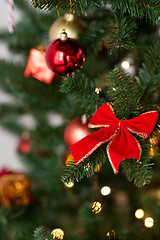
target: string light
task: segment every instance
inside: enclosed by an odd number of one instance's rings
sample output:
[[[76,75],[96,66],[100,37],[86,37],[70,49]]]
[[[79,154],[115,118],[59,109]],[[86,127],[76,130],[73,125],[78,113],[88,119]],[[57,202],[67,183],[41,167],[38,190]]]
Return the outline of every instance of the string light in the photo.
[[[153,227],[154,223],[154,219],[150,217],[147,217],[144,222],[145,227],[149,228]]]
[[[93,213],[98,214],[102,209],[101,203],[99,202],[94,202],[92,205],[92,212],[95,212]]]
[[[95,88],[95,93],[99,94],[101,92],[101,88]]]
[[[129,69],[130,65],[131,64],[127,61],[123,61],[121,64],[121,67],[126,70]]]
[[[53,235],[53,239],[56,239],[54,238],[62,240],[64,236],[64,231],[62,229],[58,228],[54,229],[51,233]]]
[[[106,196],[110,194],[111,192],[111,188],[107,186],[105,186],[101,188],[101,194],[104,196]]]
[[[144,210],[142,209],[137,209],[135,212],[135,217],[138,219],[140,219],[144,217]]]
[[[65,185],[66,187],[71,188],[74,186],[74,182],[70,181],[71,182],[65,183]]]

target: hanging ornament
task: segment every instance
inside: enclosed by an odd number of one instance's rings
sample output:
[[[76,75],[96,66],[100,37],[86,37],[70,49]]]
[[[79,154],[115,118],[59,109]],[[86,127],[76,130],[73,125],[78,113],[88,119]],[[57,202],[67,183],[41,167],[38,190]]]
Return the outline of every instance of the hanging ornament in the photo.
[[[72,120],[66,127],[64,133],[64,140],[66,145],[69,146],[70,146],[78,141],[84,137],[89,134],[88,127],[86,123],[84,124],[82,123],[81,118],[76,118]]]
[[[62,240],[64,236],[64,231],[62,229],[58,228],[54,229],[51,233],[53,235],[53,239],[57,238],[58,239]]]
[[[70,14],[70,15],[66,13],[63,17],[60,18],[60,20],[58,19],[53,23],[49,31],[49,37],[50,43],[60,37],[61,29],[65,28],[66,22],[68,18],[67,32],[68,36],[68,37],[73,39],[77,39],[80,32],[81,32],[86,28],[86,24],[77,16],[73,14]]]
[[[66,32],[62,32],[60,35],[60,38],[52,42],[51,42],[46,51],[46,61],[49,68],[54,72],[60,75],[67,75],[67,76],[74,72],[76,69],[80,69],[83,65],[83,61],[85,60],[83,52],[80,46],[76,40],[69,38],[68,37]]]
[[[6,206],[4,207],[10,208],[13,206],[18,206],[27,205],[31,203],[33,199],[32,193],[30,180],[23,174],[21,173],[14,173],[11,171],[6,171],[2,170],[0,173],[0,204]]]
[[[93,213],[97,214],[102,210],[102,206],[100,202],[94,202],[92,205],[92,212],[95,212]]]
[[[99,107],[93,116],[88,125],[91,128],[103,128],[90,134],[74,144],[70,148],[71,152],[77,166],[80,163],[99,147],[101,145],[108,142],[110,143],[107,146],[107,155],[112,167],[115,174],[117,174],[120,162],[125,159],[137,159],[138,162],[142,152],[140,144],[138,141],[131,133],[134,133],[141,137],[145,139],[149,136],[153,129],[157,121],[158,117],[158,112],[154,111],[146,112],[137,117],[133,119],[127,120],[121,120],[116,118],[113,111],[112,107],[109,103],[105,103]]]
[[[14,31],[14,0],[8,0],[8,29],[10,33],[13,33]]]
[[[49,68],[54,72],[60,75],[67,75],[67,76],[73,73],[76,69],[80,69],[82,66],[85,59],[84,56],[82,49],[76,40],[69,38],[65,30],[68,26],[69,18],[71,14],[72,6],[72,0],[70,0],[70,9],[67,20],[66,19],[65,27],[62,26],[60,15],[58,8],[57,7],[57,11],[61,28],[60,38],[59,38],[54,41],[50,43],[46,51],[46,61]]]
[[[30,136],[29,131],[28,133],[27,131],[23,133],[21,139],[19,140],[18,147],[17,147],[20,152],[26,154],[30,151]]]
[[[45,51],[41,49],[45,49],[44,48],[43,46],[39,46],[38,49],[31,49],[30,52],[29,58],[24,74],[25,77],[32,77],[38,80],[47,84],[51,84],[52,81],[55,74],[49,69],[46,63],[45,58]]]

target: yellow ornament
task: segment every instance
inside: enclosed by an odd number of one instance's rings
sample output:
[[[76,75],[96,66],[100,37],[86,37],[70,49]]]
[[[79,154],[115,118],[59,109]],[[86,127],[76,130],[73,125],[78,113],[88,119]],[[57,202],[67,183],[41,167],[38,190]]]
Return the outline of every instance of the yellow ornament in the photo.
[[[51,233],[53,235],[53,239],[57,238],[61,240],[63,239],[64,235],[64,231],[62,229],[58,228],[54,229]]]
[[[93,213],[98,214],[102,209],[101,203],[99,202],[94,202],[92,206],[92,212],[95,212]]]
[[[49,38],[50,42],[51,42],[59,38],[60,36],[60,32],[62,32],[62,29],[65,28],[66,22],[68,19],[68,22],[66,30],[68,37],[73,39],[77,39],[80,32],[84,30],[86,28],[86,24],[77,16],[73,14],[70,14],[68,18],[68,14],[65,14],[64,16],[59,19],[61,19],[61,23],[60,25],[60,20],[58,19],[53,23],[49,31]]]

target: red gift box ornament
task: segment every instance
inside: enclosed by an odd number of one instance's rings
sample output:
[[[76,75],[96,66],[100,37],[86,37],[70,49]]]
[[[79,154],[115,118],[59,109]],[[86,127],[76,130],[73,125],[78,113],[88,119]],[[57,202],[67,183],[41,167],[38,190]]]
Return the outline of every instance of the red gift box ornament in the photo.
[[[141,137],[145,139],[149,136],[153,129],[157,121],[158,117],[158,111],[152,111],[146,112],[133,119],[125,120],[121,120],[116,118],[114,114],[111,106],[108,102],[99,107],[91,119],[88,125],[89,128],[102,128],[95,132],[88,135],[82,139],[71,146],[70,149],[76,165],[80,163],[99,147],[101,145],[107,142],[109,142],[106,149],[109,160],[115,174],[117,174],[120,162],[125,159],[137,159],[138,162],[142,152],[140,144],[138,141],[131,133],[134,133]]]
[[[51,84],[52,81],[55,74],[49,69],[46,63],[45,58],[45,51],[37,49],[31,49],[30,52],[29,59],[24,73],[25,77],[33,77],[40,81],[41,81],[47,84]]]

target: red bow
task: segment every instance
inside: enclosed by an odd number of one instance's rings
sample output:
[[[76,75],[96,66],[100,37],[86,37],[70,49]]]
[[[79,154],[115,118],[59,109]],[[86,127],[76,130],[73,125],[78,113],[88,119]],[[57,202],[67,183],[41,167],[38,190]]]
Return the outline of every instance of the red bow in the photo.
[[[71,146],[70,149],[73,157],[76,164],[77,165],[85,159],[101,145],[109,141],[110,141],[106,149],[109,160],[115,174],[117,174],[120,162],[125,159],[130,159],[130,158],[139,160],[141,155],[141,148],[140,144],[134,136],[129,132],[135,133],[139,136],[143,138],[147,138],[152,131],[155,125],[158,118],[158,111],[151,111],[144,113],[137,117],[133,119],[127,120],[120,120],[116,118],[111,107],[110,103],[105,103],[99,107],[93,116],[88,125],[89,128],[98,128],[103,127],[103,128],[95,132],[88,135],[82,139]]]

